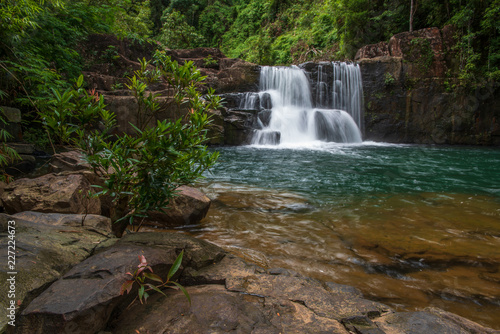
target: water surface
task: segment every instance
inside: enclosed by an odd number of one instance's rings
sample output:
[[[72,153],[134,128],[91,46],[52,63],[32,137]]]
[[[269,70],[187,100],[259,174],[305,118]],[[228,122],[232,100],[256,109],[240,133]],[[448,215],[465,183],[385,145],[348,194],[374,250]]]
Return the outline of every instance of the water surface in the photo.
[[[263,266],[288,268],[312,277],[358,287],[368,298],[381,301],[399,310],[412,310],[435,306],[456,313],[493,328],[500,329],[500,150],[463,147],[433,147],[368,143],[351,145],[314,142],[304,146],[243,147],[221,148],[219,163],[200,186],[214,202],[207,216],[200,225],[182,228],[185,232],[210,241]]]

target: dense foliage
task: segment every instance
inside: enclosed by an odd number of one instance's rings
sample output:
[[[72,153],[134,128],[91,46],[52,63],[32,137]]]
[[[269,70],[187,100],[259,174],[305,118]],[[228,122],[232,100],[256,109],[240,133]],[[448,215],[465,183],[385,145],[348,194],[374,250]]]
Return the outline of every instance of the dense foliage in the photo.
[[[199,88],[204,78],[191,62],[180,65],[158,50],[154,56],[154,65],[145,59],[141,60],[141,69],[130,76],[127,86],[139,107],[134,135],[120,134],[115,128],[115,115],[107,110],[102,96],[86,88],[82,73],[86,64],[78,47],[89,35],[95,33],[113,33],[118,36],[144,40],[151,34],[152,20],[149,1],[110,0],[105,2],[85,1],[33,0],[7,1],[0,3],[0,93],[1,103],[23,108],[23,118],[31,127],[38,122],[43,126],[43,133],[52,145],[74,145],[85,153],[89,163],[102,181],[98,195],[107,196],[111,199],[111,217],[113,221],[131,222],[134,217],[144,217],[148,211],[159,211],[168,206],[178,186],[191,183],[216,161],[217,153],[209,153],[204,144],[207,140],[208,110],[218,108],[219,100],[211,90],[202,98]],[[180,108],[180,104],[188,104],[190,112],[186,117],[173,122],[166,120],[155,122],[156,114],[167,108]],[[4,144],[10,137],[6,131],[0,129],[0,175],[3,167],[18,156]],[[170,97],[160,102],[158,95],[149,92],[149,86],[160,81],[169,86]],[[113,48],[108,48],[110,60],[116,56]],[[122,223],[115,232],[120,235],[124,228]],[[0,123],[5,119],[0,114]]]
[[[448,0],[444,1],[428,0],[300,0],[254,0],[250,1],[232,0],[215,1],[197,0],[173,0],[162,2],[164,26],[158,28],[158,34],[167,46],[195,47],[200,46],[220,47],[227,55],[262,64],[287,64],[312,60],[352,59],[358,49],[364,45],[386,40],[396,33],[430,27],[441,28],[449,24],[456,25],[458,42],[456,48],[460,53],[460,68],[464,76],[482,75],[498,79],[500,75],[500,38],[499,34],[500,0]],[[413,15],[409,15],[413,4]]]
[[[500,75],[500,0],[376,0],[251,0],[108,0],[104,1],[86,0],[25,0],[19,1],[5,0],[0,5],[0,91],[28,105],[43,104],[51,86],[68,86],[68,80],[76,78],[83,69],[77,45],[91,33],[112,33],[120,37],[129,37],[141,40],[153,39],[170,48],[219,47],[230,57],[237,57],[261,64],[287,64],[313,60],[331,60],[352,59],[360,46],[387,40],[394,34],[410,30],[410,20],[414,31],[428,26],[441,28],[448,24],[456,25],[458,42],[456,48],[459,53],[461,76],[472,81],[479,76],[497,79]],[[412,2],[415,14],[410,18]]]

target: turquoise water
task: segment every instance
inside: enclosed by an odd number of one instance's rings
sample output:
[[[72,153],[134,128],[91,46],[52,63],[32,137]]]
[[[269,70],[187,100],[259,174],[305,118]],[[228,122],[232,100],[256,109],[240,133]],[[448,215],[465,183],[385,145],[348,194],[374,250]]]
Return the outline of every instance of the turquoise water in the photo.
[[[413,310],[433,306],[453,312],[493,328],[500,329],[500,213],[500,148],[442,147],[367,143],[348,145],[316,142],[303,146],[273,147],[253,146],[216,148],[220,153],[219,163],[199,186],[213,201],[207,217],[199,225],[183,227],[182,231],[212,242],[264,267],[284,267],[314,278],[355,286],[367,297],[387,304],[397,310]]]
[[[269,147],[231,147],[217,149],[220,153],[219,163],[208,177],[211,181],[235,183],[267,188],[296,191],[315,201],[346,201],[354,196],[370,196],[380,194],[392,194],[430,192],[481,194],[500,197],[500,149],[482,149],[466,147],[453,148],[449,147],[432,147],[409,145],[365,144],[358,145],[319,144],[313,147],[280,149]]]

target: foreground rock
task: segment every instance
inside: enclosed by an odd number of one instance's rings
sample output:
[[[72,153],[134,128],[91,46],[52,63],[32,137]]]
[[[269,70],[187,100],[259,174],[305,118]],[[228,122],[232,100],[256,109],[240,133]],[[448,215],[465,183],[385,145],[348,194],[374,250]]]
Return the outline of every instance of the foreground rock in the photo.
[[[144,255],[156,274],[165,277],[180,251],[185,248],[184,267],[202,268],[220,260],[224,255],[224,250],[202,241],[180,235],[156,233],[140,233],[123,237],[117,245],[90,258],[77,265],[51,286],[38,297],[25,309],[21,315],[19,324],[16,328],[16,333],[33,333],[39,331],[46,333],[93,333],[105,328],[108,321],[113,311],[124,308],[132,301],[138,290],[133,290],[131,295],[120,296],[120,287],[130,277],[126,272],[134,272],[139,262],[138,255]]]
[[[462,318],[437,309],[415,312],[395,312],[385,305],[364,299],[356,289],[348,286],[314,280],[284,269],[265,270],[257,266],[249,264],[209,243],[179,234],[157,233],[137,233],[126,236],[113,246],[91,257],[77,265],[31,302],[19,317],[19,325],[14,328],[14,333],[92,333],[102,330],[112,333],[294,333],[416,333],[436,334],[447,333],[498,333]],[[181,291],[165,289],[166,296],[156,293],[149,298],[147,305],[136,303],[128,307],[137,292],[132,290],[131,295],[120,296],[120,286],[128,277],[126,272],[135,270],[139,262],[137,255],[144,255],[156,274],[164,277],[178,254],[183,248],[185,253],[178,279],[187,289],[191,298],[191,306]]]
[[[100,200],[97,198],[89,198],[88,193],[91,189],[91,184],[83,175],[75,174],[60,175],[54,174],[49,174],[33,179],[24,178],[16,180],[5,187],[1,198],[6,212],[11,214],[26,211],[52,212],[78,214],[86,213],[91,214],[101,214],[101,208]]]
[[[172,203],[164,212],[149,212],[146,223],[157,226],[166,227],[172,227],[199,223],[206,215],[211,204],[211,200],[199,190],[195,188],[187,186],[180,186],[176,192],[177,196],[173,198]],[[96,174],[91,171],[90,166],[84,159],[81,152],[72,151],[55,154],[52,158],[50,164],[50,168],[52,172],[58,172],[60,176],[65,176],[76,175],[80,178],[82,177],[87,180],[89,184],[102,186],[103,182]],[[112,202],[112,198],[108,196],[100,196],[101,214],[109,216],[110,214]],[[86,204],[82,202],[81,206]],[[27,210],[36,210],[27,208]],[[86,200],[85,196],[82,200]],[[52,212],[60,212],[55,210]]]
[[[68,222],[73,221],[73,224],[51,225],[43,223],[44,219],[40,216],[32,220],[29,214],[14,216],[0,214],[0,245],[5,251],[0,254],[1,261],[4,265],[0,268],[0,290],[4,292],[8,291],[7,280],[11,275],[12,270],[8,270],[7,263],[8,247],[10,239],[8,237],[8,225],[15,227],[15,249],[16,255],[15,268],[15,295],[16,305],[20,305],[22,310],[30,301],[71,268],[91,255],[95,250],[104,245],[108,245],[116,240],[104,230],[93,227],[88,228],[75,226],[74,222],[82,221],[78,215],[64,215],[60,220]],[[0,303],[0,307],[5,310],[9,303],[6,292]],[[0,321],[0,329],[4,327],[8,319],[3,316]],[[16,223],[8,224],[9,220]]]

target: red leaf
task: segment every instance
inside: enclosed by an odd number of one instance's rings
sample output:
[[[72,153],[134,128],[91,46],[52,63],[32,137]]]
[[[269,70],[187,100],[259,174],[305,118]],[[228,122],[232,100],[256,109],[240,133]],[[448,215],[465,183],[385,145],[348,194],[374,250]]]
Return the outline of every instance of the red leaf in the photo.
[[[134,282],[134,280],[128,280],[122,284],[120,291],[120,295],[123,295],[125,292],[130,293],[131,290]]]

